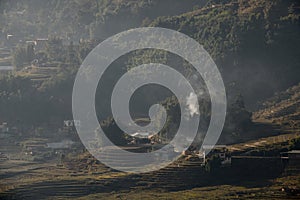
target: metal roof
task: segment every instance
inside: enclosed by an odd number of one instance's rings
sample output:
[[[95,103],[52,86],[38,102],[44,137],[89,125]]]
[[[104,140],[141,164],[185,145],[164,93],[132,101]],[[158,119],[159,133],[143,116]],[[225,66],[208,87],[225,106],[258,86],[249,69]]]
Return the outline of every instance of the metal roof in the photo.
[[[286,153],[290,154],[300,154],[300,150],[293,150]]]

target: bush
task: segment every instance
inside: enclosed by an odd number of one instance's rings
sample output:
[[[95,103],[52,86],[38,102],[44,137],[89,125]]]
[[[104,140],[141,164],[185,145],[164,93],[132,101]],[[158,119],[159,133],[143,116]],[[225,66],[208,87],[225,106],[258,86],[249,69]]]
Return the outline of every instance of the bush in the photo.
[[[292,150],[297,150],[295,149],[299,150],[300,148],[300,138],[295,138],[291,140],[289,149]]]
[[[206,165],[205,166],[205,170],[208,172],[212,172],[220,168],[221,166],[221,158],[220,160],[219,156],[215,155],[213,156],[208,160],[207,161]]]

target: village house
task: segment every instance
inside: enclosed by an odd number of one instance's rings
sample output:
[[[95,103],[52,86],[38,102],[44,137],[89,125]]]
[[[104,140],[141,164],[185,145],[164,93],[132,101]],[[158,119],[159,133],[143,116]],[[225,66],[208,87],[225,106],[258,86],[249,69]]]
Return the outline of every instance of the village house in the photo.
[[[38,50],[36,51],[41,50],[45,48],[48,41],[48,38],[37,38],[35,41],[35,49]]]
[[[21,38],[19,38],[21,37],[10,33],[7,33],[6,38],[6,42],[8,46],[15,47],[18,43],[22,43],[23,42]]]
[[[34,40],[28,40],[24,43],[28,44],[33,45],[35,50],[38,51],[44,49],[46,46],[47,41],[48,43],[48,38],[38,38]]]
[[[293,150],[288,152],[287,151],[288,156],[288,160],[289,164],[296,165],[296,164],[300,164],[300,150]]]
[[[36,142],[32,141],[34,142],[29,142],[23,145],[23,151],[25,155],[33,155],[31,156],[36,155],[42,153],[40,152],[45,152],[46,148],[46,143],[44,142]]]
[[[221,164],[224,165],[231,165],[231,155],[228,150],[226,145],[203,145],[202,150],[206,155],[209,151],[211,155],[215,155],[221,160]]]
[[[3,122],[0,126],[0,133],[8,133],[9,132],[9,128],[7,123],[5,122]]]
[[[4,123],[0,124],[0,138],[6,138],[10,136],[9,130],[10,131],[7,123],[6,122],[2,122]]]

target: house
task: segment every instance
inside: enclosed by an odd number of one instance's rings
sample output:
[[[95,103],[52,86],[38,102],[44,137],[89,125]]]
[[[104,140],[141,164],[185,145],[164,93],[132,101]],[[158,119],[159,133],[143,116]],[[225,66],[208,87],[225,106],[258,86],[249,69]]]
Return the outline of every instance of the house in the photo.
[[[9,128],[7,123],[5,122],[3,122],[1,126],[0,124],[0,130],[2,133],[6,133],[9,132]]]
[[[48,38],[38,38],[34,40],[28,40],[24,42],[29,45],[33,45],[35,50],[38,51],[45,49],[46,45],[48,41]],[[7,41],[8,40],[12,37],[14,36],[12,35],[8,35],[7,37]]]
[[[29,40],[25,42],[27,43],[25,44],[36,46],[37,44],[37,42],[33,40]]]
[[[14,35],[12,34],[7,34],[7,35],[6,39],[9,40],[11,40],[11,37],[12,39]]]
[[[293,165],[297,165],[300,164],[300,150],[293,150],[288,152],[287,151],[288,156],[288,160],[289,164]]]
[[[214,155],[216,156],[221,160],[221,164],[224,165],[231,165],[231,155],[229,151],[228,150],[226,145],[203,145],[202,150],[203,151],[207,153],[209,152],[210,155]]]
[[[65,120],[64,123],[64,127],[71,127],[80,126],[80,120]]]
[[[4,161],[10,159],[6,156],[8,155],[6,155],[1,152],[0,153],[0,161]]]
[[[25,142],[27,143],[23,145],[23,150],[28,151],[35,151],[37,152],[44,151],[46,147],[46,143],[44,142],[39,142],[33,141],[31,142]]]
[[[47,148],[56,149],[67,149],[71,148],[74,143],[73,141],[69,140],[64,140],[60,142],[47,143]]]
[[[35,41],[35,45],[36,43],[35,48],[37,51],[44,49],[45,49],[46,45],[48,41],[48,38],[37,38]]]
[[[65,120],[63,123],[63,130],[67,132],[72,132],[76,131],[76,126],[77,128],[80,127],[80,122],[81,124],[80,120]]]
[[[15,47],[18,43],[22,42],[22,39],[20,38],[21,37],[13,34],[9,34],[9,32],[6,36],[6,44],[12,46],[10,47]]]
[[[131,138],[130,144],[150,144],[151,142],[150,138],[149,140],[149,135],[151,135],[147,132],[135,132],[137,133],[129,134],[129,135]]]

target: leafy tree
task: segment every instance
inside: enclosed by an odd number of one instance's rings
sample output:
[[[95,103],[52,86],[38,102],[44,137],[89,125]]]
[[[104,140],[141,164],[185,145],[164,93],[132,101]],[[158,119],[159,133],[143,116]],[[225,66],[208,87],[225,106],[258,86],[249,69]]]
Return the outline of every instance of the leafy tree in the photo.
[[[295,138],[291,140],[290,143],[290,150],[300,150],[300,138]]]
[[[13,59],[12,60],[14,66],[18,68],[21,68],[26,62],[27,64],[28,58],[26,48],[20,45],[18,45],[14,51],[12,55]]]
[[[127,144],[127,140],[126,140],[124,132],[118,127],[116,123],[112,118],[108,118],[103,124],[102,122],[103,127],[102,127],[104,132],[111,142],[112,141],[114,144],[119,145],[123,145]]]
[[[63,61],[64,49],[63,43],[61,38],[57,37],[51,37],[47,42],[46,46],[46,50],[47,56],[49,61]]]
[[[67,48],[66,63],[73,65],[77,65],[77,67],[80,63],[78,53],[78,51],[76,50],[74,45],[73,42],[70,42],[70,44]]]
[[[205,170],[208,172],[213,172],[221,167],[221,160],[218,155],[214,155],[209,159],[208,159],[205,165]]]
[[[28,44],[26,49],[27,63],[30,63],[35,57],[34,45],[32,44]]]

